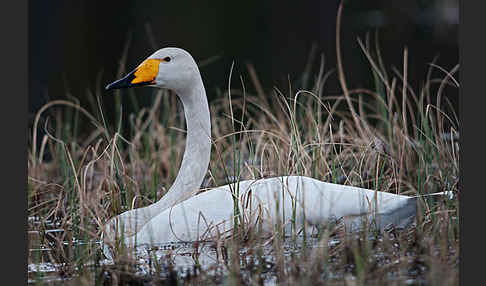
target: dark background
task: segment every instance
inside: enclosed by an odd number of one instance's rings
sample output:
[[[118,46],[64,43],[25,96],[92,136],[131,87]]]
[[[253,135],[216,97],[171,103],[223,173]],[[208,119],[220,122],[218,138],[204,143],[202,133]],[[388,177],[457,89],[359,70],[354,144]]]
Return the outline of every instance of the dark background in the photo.
[[[68,94],[77,98],[85,108],[87,88],[93,91],[117,79],[117,72],[124,47],[129,42],[126,70],[131,70],[154,51],[153,44],[158,48],[176,46],[188,50],[198,62],[217,56],[216,60],[201,69],[209,100],[215,97],[217,88],[226,89],[231,62],[235,60],[234,87],[239,88],[239,74],[243,77],[250,92],[252,87],[245,63],[253,63],[266,91],[275,86],[287,91],[288,79],[298,84],[312,48],[316,46],[318,54],[313,64],[316,71],[319,64],[319,54],[324,53],[327,71],[336,67],[335,31],[337,10],[340,1],[221,1],[120,1],[29,1],[29,103],[30,125],[35,112],[48,101],[55,99],[66,99]],[[417,0],[359,1],[345,1],[342,20],[341,41],[343,64],[349,88],[374,86],[370,68],[357,42],[357,36],[364,40],[366,33],[370,33],[371,43],[374,43],[374,34],[378,31],[383,59],[388,70],[394,65],[400,71],[403,65],[403,50],[406,45],[409,50],[409,67],[408,80],[417,92],[424,80],[430,63],[438,55],[437,64],[449,70],[459,62],[458,41],[458,0]],[[325,95],[342,93],[335,73],[325,86]],[[113,96],[103,97],[104,109],[109,114],[113,108]],[[151,90],[146,88],[135,91],[141,98]],[[147,32],[147,27],[151,28],[154,38],[152,44]],[[458,106],[457,91],[450,99]]]

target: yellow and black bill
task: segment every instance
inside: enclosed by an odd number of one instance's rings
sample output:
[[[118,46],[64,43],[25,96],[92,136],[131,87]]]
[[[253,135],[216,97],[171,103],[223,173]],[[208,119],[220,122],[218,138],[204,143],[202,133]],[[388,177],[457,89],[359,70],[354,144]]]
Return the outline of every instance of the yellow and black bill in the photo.
[[[148,59],[143,62],[134,70],[121,79],[109,84],[105,88],[105,90],[119,89],[124,88],[143,86],[151,85],[155,84],[155,80],[158,73],[159,65],[162,60],[154,59]]]

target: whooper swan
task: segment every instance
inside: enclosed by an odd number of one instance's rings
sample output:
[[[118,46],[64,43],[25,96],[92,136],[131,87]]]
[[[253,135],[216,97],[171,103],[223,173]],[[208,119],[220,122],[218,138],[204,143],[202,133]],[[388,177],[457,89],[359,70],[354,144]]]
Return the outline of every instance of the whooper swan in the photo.
[[[144,244],[204,240],[231,231],[233,226],[234,204],[231,188],[235,188],[234,184],[222,186],[196,195],[207,171],[210,158],[211,144],[211,133],[210,114],[204,86],[197,64],[189,53],[179,48],[164,48],[155,52],[125,77],[106,86],[106,90],[144,86],[169,89],[176,93],[183,105],[187,128],[187,139],[181,167],[173,184],[167,193],[157,202],[145,207],[127,211],[111,219],[106,225],[104,235],[105,255],[110,256],[108,245],[112,245],[117,233],[128,246]],[[286,227],[290,227],[290,220],[294,218],[294,226],[302,227],[304,220],[310,225],[320,225],[332,218],[354,217],[359,216],[373,218],[376,226],[382,228],[390,223],[400,225],[408,223],[416,216],[416,197],[407,196],[324,182],[304,176],[284,176],[257,180],[248,180],[239,182],[240,197],[238,198],[239,208],[249,224],[261,221],[264,231],[272,232],[274,226],[280,221]]]

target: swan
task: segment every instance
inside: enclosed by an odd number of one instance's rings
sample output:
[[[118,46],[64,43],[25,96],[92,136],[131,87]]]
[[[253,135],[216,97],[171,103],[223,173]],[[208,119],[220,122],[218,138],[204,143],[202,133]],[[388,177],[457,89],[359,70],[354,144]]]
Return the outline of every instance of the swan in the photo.
[[[126,246],[133,247],[144,244],[156,244],[179,241],[209,240],[213,238],[227,235],[232,232],[234,221],[234,203],[237,203],[244,223],[251,226],[259,226],[263,233],[273,233],[277,224],[283,225],[284,230],[301,229],[304,224],[316,226],[324,224],[333,218],[346,218],[347,222],[356,223],[352,218],[367,217],[380,229],[391,223],[398,226],[403,226],[410,223],[416,215],[417,197],[413,197],[355,187],[324,182],[306,176],[285,176],[254,180],[247,180],[218,187],[196,195],[207,171],[211,149],[211,131],[210,114],[204,86],[198,67],[192,56],[184,49],[168,47],[157,51],[144,60],[139,66],[122,78],[106,86],[106,90],[144,86],[169,89],[175,92],[182,103],[187,126],[186,145],[180,169],[174,182],[167,193],[158,201],[148,206],[127,211],[109,220],[105,225],[103,236],[104,254],[111,258],[111,249],[116,239],[120,239]],[[234,200],[233,192],[235,188],[239,189],[239,197]]]

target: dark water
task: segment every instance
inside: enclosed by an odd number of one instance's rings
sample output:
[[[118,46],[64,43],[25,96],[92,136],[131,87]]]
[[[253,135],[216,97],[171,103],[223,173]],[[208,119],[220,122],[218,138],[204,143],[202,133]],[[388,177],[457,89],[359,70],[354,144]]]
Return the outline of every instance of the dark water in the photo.
[[[193,274],[196,264],[199,273],[204,272],[205,277],[214,275],[215,277],[229,275],[226,267],[223,267],[225,258],[222,250],[215,247],[214,243],[208,242],[176,242],[156,245],[150,247],[144,246],[138,247],[136,251],[136,266],[133,270],[134,277],[151,277],[157,273],[162,276],[168,276],[170,271],[176,270],[178,279],[183,280]],[[76,275],[66,277],[63,273],[65,263],[48,263],[53,246],[48,243],[41,243],[35,248],[29,248],[30,256],[41,263],[33,263],[28,265],[29,284],[40,282],[47,283],[51,285],[63,285],[67,283],[75,283],[81,278]],[[242,268],[243,279],[248,278],[253,274],[252,269],[263,263],[260,268],[264,270],[262,276],[265,285],[277,285],[277,274],[273,268],[277,259],[274,252],[275,249],[270,240],[267,244],[263,244],[262,251],[262,256],[257,258],[250,248],[242,248],[239,255],[245,259],[241,264],[254,266]],[[288,238],[282,242],[280,255],[284,257],[286,267],[291,267],[293,260],[304,251],[316,251],[322,248],[330,250],[340,246],[342,240],[330,238],[324,245],[315,238],[307,238],[297,237],[297,239]],[[426,282],[423,276],[425,269],[417,269],[402,273],[386,272],[386,281],[394,282],[394,281],[412,285],[420,285]],[[328,262],[330,271],[326,272],[326,281],[331,283],[336,282],[357,280],[356,276],[349,274],[343,275],[341,270],[333,274],[332,267],[342,267],[336,259],[329,258]],[[101,247],[101,241],[63,241],[64,246],[71,246],[80,253],[89,248]],[[378,251],[372,254],[373,259],[381,261],[382,265],[393,263],[401,263],[400,260],[387,262],[386,255]],[[101,259],[97,268],[104,267],[116,267],[111,260]],[[83,268],[96,272],[94,262],[86,262]],[[51,229],[47,233],[58,235],[62,233],[63,229]],[[369,241],[377,240],[383,241],[380,237],[370,236]],[[411,253],[407,255],[412,259],[414,255]],[[350,271],[355,265],[348,265]]]

